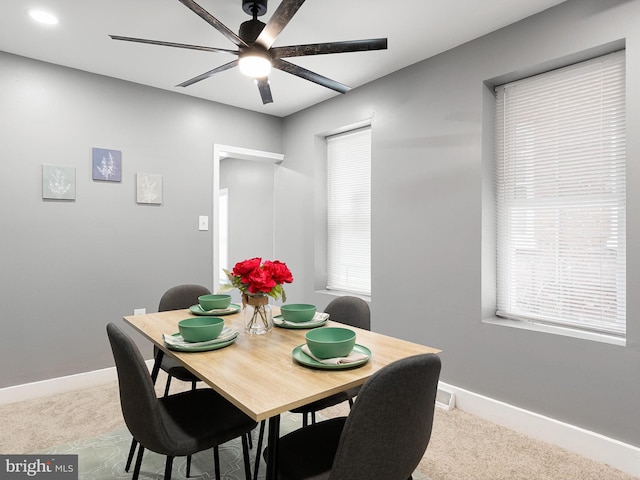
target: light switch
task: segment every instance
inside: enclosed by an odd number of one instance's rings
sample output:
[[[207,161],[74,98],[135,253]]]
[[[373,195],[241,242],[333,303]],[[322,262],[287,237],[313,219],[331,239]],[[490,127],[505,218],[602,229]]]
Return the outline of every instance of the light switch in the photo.
[[[202,231],[207,231],[208,229],[208,216],[199,216],[199,230]]]

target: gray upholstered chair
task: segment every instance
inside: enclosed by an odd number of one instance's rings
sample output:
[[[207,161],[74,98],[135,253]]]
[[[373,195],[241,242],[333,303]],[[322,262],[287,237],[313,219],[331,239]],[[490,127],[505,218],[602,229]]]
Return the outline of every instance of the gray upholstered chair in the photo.
[[[368,303],[360,298],[352,296],[341,296],[331,301],[327,306],[324,311],[329,314],[329,318],[334,321],[359,328],[370,330],[370,309]],[[353,399],[358,393],[361,387],[354,387],[354,388],[335,394],[331,396],[291,410],[294,413],[299,413],[303,415],[303,427],[309,424],[308,420],[311,416],[311,423],[316,423],[316,412],[323,409],[348,401],[351,407],[353,404]],[[258,451],[262,448],[265,429],[265,422],[263,421],[260,426],[258,445]],[[257,480],[259,464],[259,455],[256,459],[254,469],[254,480]]]
[[[211,389],[197,389],[157,398],[152,380],[142,356],[132,339],[113,323],[108,323],[107,332],[113,353],[118,375],[122,412],[127,426],[136,441],[140,444],[133,475],[134,480],[138,478],[145,448],[167,456],[164,476],[165,480],[170,480],[174,456],[188,456],[213,447],[216,479],[220,480],[220,472],[218,446],[238,437],[242,439],[245,472],[247,480],[251,479],[247,434],[258,425],[254,421]]]
[[[183,284],[168,289],[162,296],[159,302],[158,312],[174,310],[187,308],[198,303],[198,296],[212,293],[206,287],[193,284]],[[192,389],[196,389],[196,383],[201,380],[181,365],[173,358],[160,352],[158,348],[154,346],[154,358],[160,358],[160,368],[167,373],[167,378],[164,393],[166,397],[169,393],[171,379],[174,377],[182,381],[191,383]],[[128,472],[131,466],[137,445],[135,437],[132,440],[127,460],[125,466],[125,471]],[[153,380],[155,384],[155,376]]]
[[[330,302],[325,309],[325,312],[329,314],[330,320],[363,329],[370,330],[370,309],[368,303],[360,298],[351,296],[343,296],[335,299]],[[358,394],[360,387],[353,388],[339,393],[292,410],[293,413],[301,413],[303,416],[303,426],[308,425],[308,416],[311,416],[311,423],[315,423],[315,413],[320,410],[348,401],[351,406],[353,403],[353,398]]]
[[[370,480],[374,479],[395,480],[409,480],[425,453],[431,436],[437,387],[441,365],[439,356],[431,354],[423,354],[410,357],[397,361],[385,367],[372,376],[363,386],[348,416],[327,420],[295,430],[279,439],[277,469],[278,480]]]
[[[192,284],[186,284],[173,287],[166,291],[161,297],[158,308],[158,312],[189,308],[189,307],[198,303],[198,296],[212,293],[206,287]],[[160,368],[167,373],[167,378],[164,395],[168,395],[171,381],[174,377],[182,381],[191,382],[193,390],[200,379],[178,363],[175,359],[167,355],[163,355],[161,361]],[[154,347],[154,357],[157,356],[157,347]]]

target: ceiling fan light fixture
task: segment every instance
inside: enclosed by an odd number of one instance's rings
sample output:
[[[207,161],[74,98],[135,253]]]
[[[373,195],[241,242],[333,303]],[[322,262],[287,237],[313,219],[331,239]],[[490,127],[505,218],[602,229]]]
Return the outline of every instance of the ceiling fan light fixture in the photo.
[[[266,77],[269,75],[272,65],[270,59],[265,56],[254,53],[243,55],[241,55],[239,61],[238,66],[241,72],[245,75],[252,78],[261,78]]]

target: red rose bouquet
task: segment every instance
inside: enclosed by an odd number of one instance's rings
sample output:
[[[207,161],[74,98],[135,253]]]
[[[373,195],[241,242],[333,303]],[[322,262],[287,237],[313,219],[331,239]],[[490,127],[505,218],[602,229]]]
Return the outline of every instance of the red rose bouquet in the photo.
[[[236,263],[231,272],[224,270],[230,282],[232,288],[237,288],[244,294],[265,294],[275,299],[282,297],[283,301],[286,301],[286,294],[283,287],[283,283],[292,283],[293,277],[291,272],[286,264],[277,260],[273,261],[268,260],[263,263],[261,257],[257,257]]]

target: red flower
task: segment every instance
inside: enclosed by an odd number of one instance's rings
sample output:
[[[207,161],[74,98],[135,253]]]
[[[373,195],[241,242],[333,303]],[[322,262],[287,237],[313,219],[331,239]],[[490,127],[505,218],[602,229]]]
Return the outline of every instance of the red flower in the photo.
[[[293,283],[293,276],[286,264],[277,260],[273,261],[266,261],[261,265],[262,260],[259,256],[251,259],[246,260],[236,263],[231,272],[224,270],[231,283],[227,289],[234,288],[238,288],[241,292],[253,294],[264,293],[276,299],[282,297],[283,301],[286,301],[286,295],[282,285],[284,283]]]
[[[234,267],[232,271],[232,275],[245,278],[252,272],[259,267],[262,260],[260,257],[255,257],[255,258],[238,262]]]
[[[285,283],[293,283],[293,277],[291,272],[285,263],[275,260],[277,261],[265,261],[263,268],[270,270],[274,279],[276,283],[280,284]]]
[[[261,292],[268,293],[276,286],[276,282],[273,277],[269,269],[256,268],[247,277],[248,282],[242,282],[248,284],[248,293],[257,293]]]

